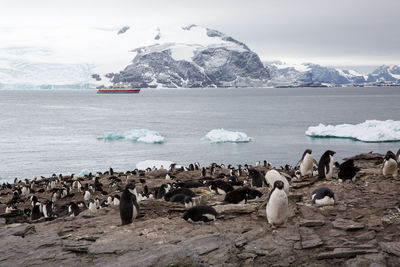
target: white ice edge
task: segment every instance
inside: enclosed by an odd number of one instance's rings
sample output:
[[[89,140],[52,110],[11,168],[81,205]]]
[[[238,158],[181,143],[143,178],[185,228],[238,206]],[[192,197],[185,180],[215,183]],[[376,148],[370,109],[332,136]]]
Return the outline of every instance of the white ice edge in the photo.
[[[165,137],[163,136],[159,133],[158,132],[146,129],[134,129],[132,130],[126,131],[122,133],[109,133],[104,136],[98,138],[109,141],[120,140],[127,140],[135,142],[139,142],[149,144],[163,143],[165,141]]]
[[[400,141],[400,121],[388,120],[384,121],[376,120],[366,120],[365,122],[357,124],[350,124],[328,125],[320,124],[317,126],[311,126],[306,130],[305,134],[312,137],[327,137],[346,138],[353,139],[365,142],[387,142]]]
[[[223,128],[219,129],[214,129],[208,132],[204,138],[201,139],[212,143],[224,143],[228,142],[233,143],[238,143],[249,142],[253,139],[252,138],[247,136],[247,134],[242,132],[237,132],[225,130]]]

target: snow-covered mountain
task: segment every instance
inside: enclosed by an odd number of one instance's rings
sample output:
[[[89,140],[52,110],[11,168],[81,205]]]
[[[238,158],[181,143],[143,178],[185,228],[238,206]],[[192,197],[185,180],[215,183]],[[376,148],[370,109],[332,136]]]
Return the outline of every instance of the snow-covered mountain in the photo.
[[[354,70],[348,70],[323,66],[316,64],[309,63],[295,64],[290,65],[279,61],[264,62],[264,65],[270,69],[271,79],[270,84],[276,86],[306,86],[314,84],[318,85],[322,84],[331,85],[371,84],[374,85],[395,83],[400,84],[400,67],[396,65],[390,66],[386,66],[384,65],[379,67],[370,74],[366,75],[363,75]]]
[[[369,74],[367,78],[367,82],[394,82],[400,84],[400,66],[396,65],[389,66],[383,65],[374,70],[371,74]]]
[[[264,86],[269,78],[268,69],[264,67],[259,57],[244,44],[218,31],[194,25],[186,26],[165,25],[164,27],[129,25],[129,26],[106,28],[65,27],[61,28],[38,28],[26,29],[22,32],[12,29],[0,30],[0,36],[2,40],[0,47],[0,88],[50,88],[67,86],[80,88],[90,86],[109,85],[113,82],[127,82],[136,87],[167,87]]]
[[[271,62],[266,62],[265,65],[270,69],[271,75],[271,84],[276,85],[306,85],[315,82],[325,84],[333,85],[354,84],[363,83],[366,81],[366,77],[359,73],[353,70],[345,70],[322,66],[317,64],[305,63],[295,65],[291,65],[278,61]]]
[[[269,78],[269,71],[263,65],[257,54],[253,52],[244,44],[218,31],[193,25],[180,28],[179,36],[190,36],[188,40],[179,39],[179,42],[174,42],[160,29],[154,39],[158,42],[153,45],[137,48],[131,51],[137,53],[131,64],[118,73],[111,73],[106,76],[112,78],[113,83],[127,83],[134,87],[169,87],[173,88],[178,87],[261,87],[266,85]]]

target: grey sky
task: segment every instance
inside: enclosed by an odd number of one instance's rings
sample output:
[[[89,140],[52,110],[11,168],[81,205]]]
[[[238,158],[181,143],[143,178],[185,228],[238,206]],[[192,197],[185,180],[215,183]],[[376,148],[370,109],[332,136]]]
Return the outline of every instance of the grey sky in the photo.
[[[157,1],[153,0],[139,1],[118,0],[110,1],[99,0],[93,1],[43,1],[19,0],[10,1],[0,0],[2,8],[0,10],[0,27],[5,28],[11,27],[15,30],[22,27],[32,26],[65,25],[78,25],[96,27],[111,27],[144,23],[163,25],[170,23],[191,24],[198,24],[219,30],[245,43],[264,60],[279,60],[296,63],[301,62],[312,62],[327,65],[343,66],[393,64],[400,64],[400,0],[390,0],[369,1],[361,0],[309,0],[227,1],[205,0],[191,1],[165,0]]]

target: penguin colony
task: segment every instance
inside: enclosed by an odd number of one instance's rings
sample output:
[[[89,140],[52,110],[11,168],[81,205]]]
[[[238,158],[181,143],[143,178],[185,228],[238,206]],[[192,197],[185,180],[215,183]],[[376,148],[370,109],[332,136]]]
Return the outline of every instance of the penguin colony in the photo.
[[[223,198],[223,202],[218,204],[245,204],[252,200],[263,197],[262,188],[268,188],[269,192],[266,204],[266,213],[268,223],[275,227],[283,225],[287,222],[289,214],[289,207],[290,181],[295,180],[300,181],[304,179],[333,180],[333,169],[336,168],[338,181],[343,182],[347,180],[353,181],[360,170],[351,158],[340,164],[334,161],[335,151],[328,150],[322,155],[318,163],[313,157],[311,149],[306,149],[296,167],[286,165],[279,168],[274,168],[266,160],[257,162],[254,167],[248,164],[235,166],[214,163],[206,167],[202,167],[197,162],[186,167],[179,167],[173,164],[167,169],[162,168],[163,172],[162,176],[157,178],[165,180],[161,185],[150,187],[145,173],[158,170],[153,168],[123,172],[116,172],[111,168],[104,173],[100,172],[79,177],[73,174],[68,176],[54,174],[49,178],[42,177],[21,181],[16,178],[13,184],[3,183],[0,188],[1,198],[0,206],[5,208],[0,213],[21,215],[26,221],[35,222],[45,221],[68,216],[78,216],[82,211],[97,212],[100,208],[113,207],[120,210],[121,225],[131,224],[134,220],[142,216],[139,203],[148,199],[158,199],[162,201],[173,202],[185,208],[182,218],[191,223],[202,223],[215,221],[220,216],[210,203],[200,203],[198,194],[198,190],[206,190],[211,194],[219,195]],[[309,197],[309,204],[317,206],[336,205],[335,193],[327,187],[313,188],[313,193]],[[400,162],[400,150],[395,154],[389,150],[386,154],[382,166],[382,176],[397,178]],[[185,173],[190,173],[192,180],[187,179],[183,180],[176,178]]]

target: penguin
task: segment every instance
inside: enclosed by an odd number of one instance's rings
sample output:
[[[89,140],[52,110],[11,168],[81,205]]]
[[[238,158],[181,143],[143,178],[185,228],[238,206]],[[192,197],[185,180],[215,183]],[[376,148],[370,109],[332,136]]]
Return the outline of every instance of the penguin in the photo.
[[[205,205],[201,205],[199,206],[195,206],[188,209],[184,214],[182,218],[187,221],[190,222],[206,222],[215,221],[218,215],[218,214],[214,208],[210,206]]]
[[[288,199],[286,194],[284,190],[284,182],[280,180],[276,180],[273,185],[273,188],[270,193],[269,198],[266,209],[267,219],[268,219],[268,223],[272,225],[273,227],[281,225],[285,223],[288,217],[289,210],[288,207]]]
[[[97,211],[97,207],[95,202],[92,198],[92,200],[90,200],[88,208],[90,211],[95,212]]]
[[[275,182],[275,181],[279,180],[283,182],[284,186],[284,190],[287,196],[289,193],[289,183],[285,177],[280,174],[277,170],[273,169],[267,172],[265,176],[265,181],[268,186],[269,186],[272,190]]]
[[[318,165],[318,178],[321,179],[325,178],[330,179],[332,178],[334,162],[334,160],[333,156],[336,152],[329,150],[327,150],[321,157],[319,162]]]
[[[157,190],[156,195],[156,199],[160,199],[164,197],[166,193],[168,193],[167,185],[166,184],[162,184]]]
[[[87,201],[90,199],[90,195],[91,195],[89,190],[85,190],[84,193],[84,200]]]
[[[31,215],[31,221],[37,220],[40,219],[41,215],[40,208],[41,203],[40,202],[36,202],[32,210]]]
[[[119,206],[120,204],[120,196],[118,195],[114,195],[113,200],[113,205],[115,206]]]
[[[384,161],[382,171],[384,176],[388,176],[390,175],[394,178],[396,178],[398,173],[398,162],[396,161],[396,157],[392,151],[387,151],[386,156],[385,154]]]
[[[318,188],[312,192],[312,203],[318,206],[333,205],[335,204],[335,200],[333,191],[330,189],[326,187],[320,187]]]
[[[206,175],[206,168],[204,167],[202,167],[201,173],[201,177],[205,177]]]
[[[396,154],[396,158],[398,163],[400,164],[400,149],[399,149]]]
[[[185,182],[180,182],[176,183],[176,186],[182,188],[195,188],[202,187],[205,185],[197,181],[187,181]]]
[[[264,180],[263,176],[258,170],[254,169],[249,169],[249,177],[251,180],[251,185],[254,187],[261,187],[263,186],[263,182]]]
[[[338,176],[342,181],[347,180],[352,180],[355,176],[358,171],[360,171],[360,169],[359,168],[354,166],[354,160],[352,159],[350,159],[346,161],[339,165],[336,161],[335,166],[336,167],[339,169]]]
[[[223,195],[229,192],[234,190],[233,186],[230,184],[222,180],[214,180],[216,181],[212,181],[208,182],[208,185],[209,189],[213,191],[217,194],[223,194]]]
[[[225,195],[224,202],[233,204],[246,203],[248,199],[253,199],[257,197],[261,197],[263,195],[260,191],[253,189],[242,187],[243,188],[239,188],[232,191]]]
[[[175,189],[169,192],[164,195],[164,200],[166,201],[170,201],[170,200],[174,195],[179,194],[183,194],[187,196],[192,197],[192,198],[196,196],[194,192],[191,190],[187,188],[177,188],[179,189]]]
[[[194,204],[192,198],[193,197],[187,196],[184,198],[184,204],[186,209],[188,209],[194,206]]]
[[[77,216],[80,212],[79,208],[75,202],[72,202],[69,204],[68,211],[69,216]]]
[[[136,196],[129,191],[134,189],[134,185],[132,183],[128,183],[126,186],[124,191],[121,196],[120,201],[120,214],[122,225],[131,224],[133,219],[137,218],[137,217],[139,213],[139,205],[138,205],[136,200]]]
[[[312,150],[310,149],[306,149],[303,154],[301,160],[299,161],[300,165],[300,172],[301,176],[304,176],[309,175],[313,176],[313,164],[314,164],[318,166],[318,164],[312,156]]]
[[[52,202],[50,201],[46,201],[43,206],[42,211],[43,209],[43,214],[45,218],[48,218],[52,216]]]
[[[170,200],[170,202],[178,202],[182,204],[186,204],[185,203],[186,198],[191,199],[191,197],[187,196],[184,194],[177,194],[173,196],[172,196]]]

